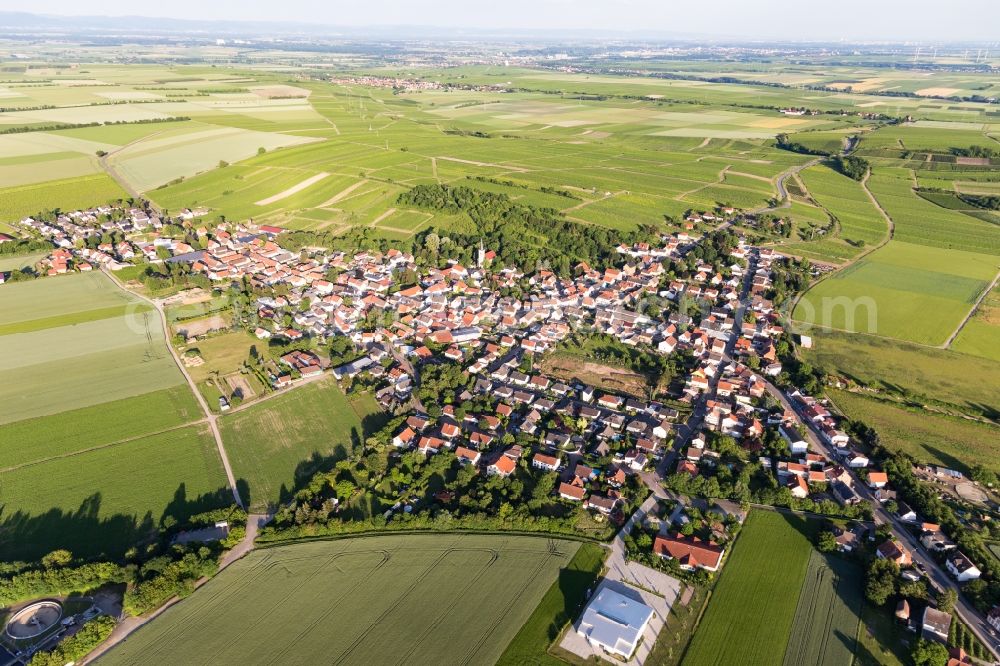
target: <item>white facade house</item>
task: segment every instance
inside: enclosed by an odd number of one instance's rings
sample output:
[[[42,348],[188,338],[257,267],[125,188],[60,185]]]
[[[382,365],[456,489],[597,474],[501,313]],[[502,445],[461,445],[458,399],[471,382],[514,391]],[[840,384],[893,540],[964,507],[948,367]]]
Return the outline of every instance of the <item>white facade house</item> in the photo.
[[[960,551],[956,551],[946,559],[946,565],[950,573],[954,576],[957,581],[962,582],[970,581],[980,578],[981,572],[971,560]]]
[[[592,645],[598,647],[611,654],[628,660],[635,650],[653,614],[653,609],[641,602],[614,591],[607,587],[602,587],[587,605],[575,630]]]

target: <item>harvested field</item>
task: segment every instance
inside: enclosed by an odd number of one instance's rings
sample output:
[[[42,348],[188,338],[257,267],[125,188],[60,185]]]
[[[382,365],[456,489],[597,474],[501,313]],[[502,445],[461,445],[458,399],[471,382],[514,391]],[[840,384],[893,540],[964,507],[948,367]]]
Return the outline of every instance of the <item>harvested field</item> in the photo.
[[[576,380],[605,390],[633,395],[640,398],[648,396],[648,383],[645,377],[628,369],[585,360],[572,354],[553,353],[544,357],[540,364],[541,369],[548,374],[566,381]]]
[[[228,328],[230,324],[226,317],[219,315],[213,315],[211,316],[177,323],[172,326],[175,333],[182,334],[188,338],[200,336],[212,331],[222,330]]]

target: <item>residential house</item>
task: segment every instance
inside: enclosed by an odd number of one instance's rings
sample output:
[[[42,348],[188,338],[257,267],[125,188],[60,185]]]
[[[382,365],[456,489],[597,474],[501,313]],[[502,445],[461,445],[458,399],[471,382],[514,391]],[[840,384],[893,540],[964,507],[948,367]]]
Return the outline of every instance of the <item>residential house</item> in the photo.
[[[724,552],[723,548],[715,544],[693,537],[687,537],[679,535],[656,536],[653,547],[654,552],[664,558],[677,560],[681,568],[690,571],[701,569],[714,572],[719,569]]]
[[[976,566],[963,552],[955,550],[946,560],[945,564],[950,573],[960,582],[965,582],[977,579],[983,574]]]
[[[881,559],[886,559],[894,562],[901,567],[909,566],[912,562],[912,558],[910,554],[900,542],[894,539],[890,539],[877,547],[877,557]]]
[[[949,632],[952,616],[948,613],[943,612],[929,606],[926,606],[921,622],[921,634],[923,638],[931,640],[936,640],[943,643],[948,643]]]

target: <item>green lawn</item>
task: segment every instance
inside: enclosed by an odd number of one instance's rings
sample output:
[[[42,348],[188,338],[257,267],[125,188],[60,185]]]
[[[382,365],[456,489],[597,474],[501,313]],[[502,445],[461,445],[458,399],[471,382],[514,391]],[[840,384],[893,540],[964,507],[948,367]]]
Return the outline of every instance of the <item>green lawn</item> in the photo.
[[[910,410],[896,405],[844,391],[829,389],[828,396],[849,418],[861,420],[878,431],[883,445],[893,450],[902,450],[921,462],[938,464],[967,472],[972,464],[979,463],[1000,472],[1000,427],[985,424],[954,417],[937,415],[921,410]]]
[[[9,471],[0,472],[0,551],[3,559],[34,559],[54,549],[66,548],[81,557],[119,556],[130,546],[149,535],[167,514],[179,519],[232,501],[214,441],[206,426],[187,427],[83,452],[67,453]]]
[[[809,538],[802,532],[811,529],[802,518],[764,510],[751,512],[721,574],[713,596],[682,663],[686,666],[768,665],[781,663],[795,623],[797,604],[812,550]]]
[[[219,574],[200,589],[111,651],[101,660],[110,666],[144,663],[210,664],[252,662],[384,664],[494,664],[578,550],[576,542],[529,537],[465,535],[408,535],[319,541],[255,550]]]
[[[381,420],[376,404],[370,395],[346,396],[331,378],[299,388],[220,419],[223,438],[237,479],[246,483],[251,507],[264,508],[290,498],[299,483],[309,478],[317,471],[346,456],[354,447],[360,445]]]

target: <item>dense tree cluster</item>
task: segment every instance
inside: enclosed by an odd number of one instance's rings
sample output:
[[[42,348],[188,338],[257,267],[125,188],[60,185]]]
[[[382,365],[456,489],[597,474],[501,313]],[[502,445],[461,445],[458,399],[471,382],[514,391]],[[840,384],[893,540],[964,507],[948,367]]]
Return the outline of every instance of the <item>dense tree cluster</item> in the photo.
[[[41,651],[34,654],[27,666],[61,666],[79,661],[93,650],[110,636],[116,625],[116,619],[106,615],[101,615],[87,622],[73,635],[63,640],[51,651]]]
[[[127,583],[123,602],[125,610],[134,615],[144,614],[158,607],[175,595],[183,596],[193,590],[195,582],[201,577],[213,575],[217,571],[220,554],[237,544],[245,536],[246,512],[236,507],[224,507],[192,516],[181,523],[169,515],[163,522],[156,541],[141,548],[132,548],[121,561],[79,562],[68,550],[53,551],[36,562],[13,562],[0,564],[0,606],[8,606],[26,600],[50,596],[55,597],[87,592],[111,583]],[[196,529],[214,524],[222,519],[229,522],[230,530],[226,540],[182,545],[171,545],[172,538],[183,529]]]
[[[954,155],[964,157],[982,158],[991,159],[1000,159],[1000,150],[990,147],[975,145],[967,147],[951,147],[950,152]]]
[[[465,248],[466,257],[457,257],[469,261],[473,259],[472,249],[482,240],[489,248],[495,250],[502,264],[516,266],[525,272],[532,272],[541,267],[546,267],[561,275],[568,275],[575,264],[582,261],[597,267],[611,264],[616,255],[615,248],[620,243],[649,242],[658,240],[658,231],[648,225],[629,232],[614,231],[597,225],[581,225],[566,219],[556,210],[517,203],[505,194],[486,192],[463,186],[435,185],[419,185],[399,195],[398,204],[456,214],[465,213],[475,226],[475,232],[467,234],[449,230],[448,239],[456,249]],[[419,236],[418,241],[432,256],[438,251],[442,239],[436,232],[429,230]],[[449,249],[449,258],[456,254]]]
[[[805,145],[790,138],[788,134],[783,133],[776,136],[776,146],[781,149],[801,154],[821,156],[829,156],[830,152]]]
[[[838,155],[830,160],[830,164],[836,171],[857,181],[863,180],[869,169],[870,165],[868,161],[860,157],[853,155]]]
[[[0,577],[0,606],[8,606],[23,600],[48,596],[61,596],[89,590],[110,582],[126,582],[128,578],[128,570],[120,564],[109,562],[88,563],[77,565],[53,566],[53,562],[49,559],[48,566],[40,566],[19,571],[10,576]]]
[[[50,241],[42,239],[31,238],[29,239],[17,239],[0,243],[0,256],[5,256],[25,254],[41,251],[49,251],[53,249],[53,245]]]

